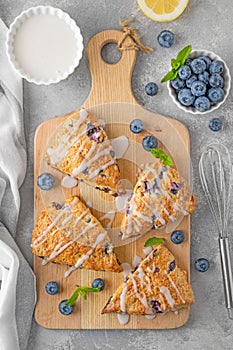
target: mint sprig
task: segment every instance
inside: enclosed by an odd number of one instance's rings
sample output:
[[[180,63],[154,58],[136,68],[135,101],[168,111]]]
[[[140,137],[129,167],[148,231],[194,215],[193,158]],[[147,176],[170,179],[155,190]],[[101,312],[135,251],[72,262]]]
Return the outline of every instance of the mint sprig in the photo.
[[[85,301],[87,298],[87,293],[92,292],[99,292],[101,291],[101,287],[94,288],[88,287],[75,286],[77,287],[76,288],[74,292],[71,297],[67,300],[66,305],[70,306],[74,305],[74,304],[77,300],[79,296],[79,295],[83,297]]]
[[[192,46],[191,45],[187,45],[189,46],[184,47],[178,54],[176,58],[171,59],[171,67],[172,69],[165,75],[161,81],[161,83],[171,80],[173,80],[177,77],[179,68],[184,65],[186,60],[190,54],[192,50]]]
[[[145,242],[144,247],[152,246],[153,245],[158,244],[162,244],[166,241],[162,238],[161,238],[154,237],[150,238]]]
[[[173,164],[172,158],[163,151],[163,150],[155,148],[153,148],[150,150],[154,157],[159,158],[162,163],[166,166],[172,166]]]

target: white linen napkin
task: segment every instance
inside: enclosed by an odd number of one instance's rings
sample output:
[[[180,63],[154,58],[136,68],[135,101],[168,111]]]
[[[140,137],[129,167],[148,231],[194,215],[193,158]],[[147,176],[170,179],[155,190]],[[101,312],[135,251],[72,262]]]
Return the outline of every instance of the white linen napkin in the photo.
[[[20,206],[20,201],[19,188],[22,184],[25,176],[26,168],[26,150],[24,134],[22,99],[22,80],[13,69],[7,59],[5,45],[7,28],[0,18],[0,282],[0,350],[26,350],[31,327],[31,323],[35,301],[35,281],[33,272],[23,256],[13,238],[16,234],[16,230]]]

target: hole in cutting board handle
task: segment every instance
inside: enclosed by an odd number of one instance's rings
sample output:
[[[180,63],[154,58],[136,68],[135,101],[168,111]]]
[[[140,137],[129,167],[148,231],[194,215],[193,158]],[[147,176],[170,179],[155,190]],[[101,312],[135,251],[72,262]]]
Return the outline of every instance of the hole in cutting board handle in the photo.
[[[108,64],[113,64],[111,65],[118,63],[121,59],[122,55],[120,51],[118,50],[117,45],[117,44],[113,42],[109,42],[103,46],[101,52],[101,56],[104,62]]]

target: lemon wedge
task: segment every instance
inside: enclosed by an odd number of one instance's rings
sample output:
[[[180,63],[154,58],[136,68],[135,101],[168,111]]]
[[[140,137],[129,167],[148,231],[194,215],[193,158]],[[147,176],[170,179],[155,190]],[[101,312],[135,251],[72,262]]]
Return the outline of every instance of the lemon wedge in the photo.
[[[174,20],[180,16],[183,12],[185,9],[187,5],[189,0],[137,0],[139,6],[142,11],[146,16],[155,21],[162,22],[168,22]]]

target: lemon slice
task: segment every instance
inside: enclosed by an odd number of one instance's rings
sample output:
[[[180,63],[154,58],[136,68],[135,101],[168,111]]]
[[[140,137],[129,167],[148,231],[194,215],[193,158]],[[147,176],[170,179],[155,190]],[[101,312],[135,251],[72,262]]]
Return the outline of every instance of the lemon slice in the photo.
[[[142,11],[146,16],[155,21],[162,22],[168,22],[174,20],[182,14],[185,9],[187,5],[189,0],[137,0],[139,6]]]

